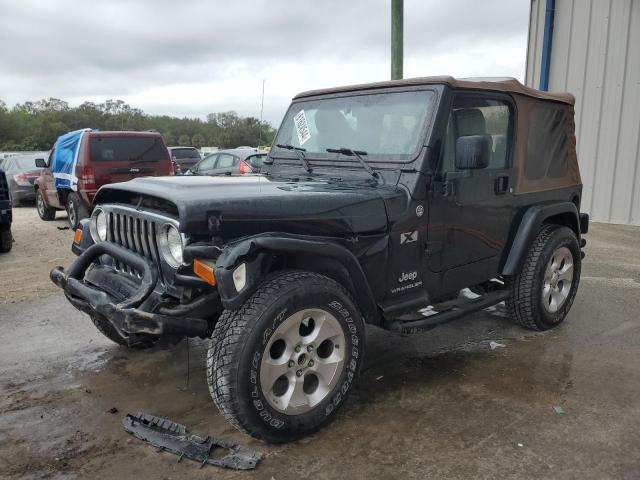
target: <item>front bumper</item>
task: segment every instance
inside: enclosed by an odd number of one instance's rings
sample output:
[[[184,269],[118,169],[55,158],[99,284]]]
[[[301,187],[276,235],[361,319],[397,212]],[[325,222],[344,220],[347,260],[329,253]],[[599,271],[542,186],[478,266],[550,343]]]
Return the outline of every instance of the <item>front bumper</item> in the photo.
[[[150,335],[155,337],[170,336],[205,337],[210,335],[211,325],[205,318],[189,315],[196,311],[208,310],[220,300],[216,292],[206,294],[186,305],[178,305],[171,308],[164,306],[154,298],[154,290],[158,281],[158,272],[157,267],[144,258],[116,244],[105,242],[92,245],[85,249],[66,271],[61,267],[54,267],[50,273],[50,279],[64,291],[66,296],[73,306],[90,315],[101,315],[108,319],[124,338],[142,335]],[[107,255],[139,272],[142,277],[138,280],[123,281],[122,275],[105,268],[101,269],[94,264],[95,260],[102,255]],[[109,288],[108,282],[109,276],[116,277]],[[88,277],[93,277],[90,283],[85,276],[90,268]],[[95,287],[103,284],[95,279],[104,281],[104,288]]]

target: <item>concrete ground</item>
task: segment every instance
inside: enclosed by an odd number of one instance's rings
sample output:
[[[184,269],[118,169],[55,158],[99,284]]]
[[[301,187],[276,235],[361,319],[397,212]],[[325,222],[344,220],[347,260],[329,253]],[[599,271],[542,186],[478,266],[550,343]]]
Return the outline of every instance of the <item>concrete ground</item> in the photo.
[[[41,223],[32,209],[16,209],[15,248],[10,257],[0,256],[0,279],[11,290],[0,301],[0,478],[110,478],[129,479],[209,478],[284,479],[459,478],[640,479],[640,279],[639,228],[594,224],[589,235],[580,290],[565,324],[553,331],[537,334],[512,326],[499,306],[417,336],[403,337],[372,329],[368,332],[365,368],[358,385],[334,422],[312,437],[279,447],[259,443],[237,432],[225,422],[210,400],[204,373],[205,341],[184,342],[173,349],[138,352],[117,347],[99,335],[86,317],[73,309],[57,291],[49,290],[43,266],[31,266],[45,258],[67,259],[71,232],[56,230],[57,223]],[[263,452],[266,456],[255,471],[235,472],[206,467],[159,452],[122,431],[121,422],[125,413],[143,411],[184,423],[193,433],[229,436]],[[13,281],[7,273],[20,271],[20,265],[32,272],[33,278]],[[31,226],[50,231],[50,239],[33,237]]]

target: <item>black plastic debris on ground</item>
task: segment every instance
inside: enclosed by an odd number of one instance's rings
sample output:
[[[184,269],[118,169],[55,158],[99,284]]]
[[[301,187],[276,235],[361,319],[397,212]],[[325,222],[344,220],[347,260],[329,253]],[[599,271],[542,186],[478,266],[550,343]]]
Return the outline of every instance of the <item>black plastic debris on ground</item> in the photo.
[[[162,418],[140,412],[134,415],[128,413],[123,420],[123,426],[126,431],[158,448],[179,455],[178,462],[184,457],[199,462],[201,467],[207,464],[239,470],[246,470],[255,468],[258,462],[262,458],[262,454],[246,447],[223,439],[209,436],[201,437],[192,434],[188,434],[185,426]],[[228,453],[222,457],[210,458],[211,453],[217,448],[227,449]]]

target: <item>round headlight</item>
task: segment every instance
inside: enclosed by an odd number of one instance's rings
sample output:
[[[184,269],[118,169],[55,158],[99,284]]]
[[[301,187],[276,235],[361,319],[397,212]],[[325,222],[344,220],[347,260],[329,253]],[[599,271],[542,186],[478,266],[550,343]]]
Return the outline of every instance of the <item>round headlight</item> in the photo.
[[[170,224],[166,224],[160,229],[158,241],[161,252],[167,263],[175,268],[179,267],[183,262],[183,247],[182,236],[176,227]]]
[[[101,242],[107,240],[107,216],[100,208],[95,209],[92,215],[90,225],[90,231],[94,242]]]

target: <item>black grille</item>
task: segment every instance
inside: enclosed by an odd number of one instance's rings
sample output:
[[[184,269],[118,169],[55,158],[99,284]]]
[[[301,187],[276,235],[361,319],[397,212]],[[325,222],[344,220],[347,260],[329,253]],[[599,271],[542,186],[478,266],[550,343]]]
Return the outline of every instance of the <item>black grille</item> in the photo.
[[[160,267],[159,253],[156,238],[156,231],[159,226],[153,220],[142,218],[124,212],[112,211],[108,211],[108,231],[107,240],[120,245],[150,260]],[[129,266],[116,262],[116,268],[125,272],[138,275],[139,273],[132,270]]]

